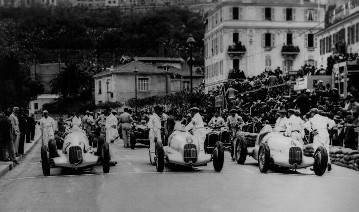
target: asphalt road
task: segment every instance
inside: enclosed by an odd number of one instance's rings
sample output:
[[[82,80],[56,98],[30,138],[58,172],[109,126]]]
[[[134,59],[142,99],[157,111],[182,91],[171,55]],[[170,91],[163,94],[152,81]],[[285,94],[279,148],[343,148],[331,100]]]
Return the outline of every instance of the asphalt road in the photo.
[[[173,169],[165,168],[165,173],[157,173],[154,166],[149,164],[147,148],[124,149],[120,143],[112,147],[118,163],[116,167],[111,167],[110,174],[103,174],[100,166],[84,173],[77,173],[57,168],[51,170],[51,177],[43,177],[40,162],[40,145],[39,143],[21,164],[0,179],[0,212],[17,211],[87,211],[102,211],[106,212],[117,211],[213,211],[288,211],[292,212],[297,211],[359,211],[359,172],[336,166],[333,167],[333,171],[321,177],[316,176],[308,169],[297,172],[280,169],[272,170],[267,174],[260,173],[255,161],[249,157],[245,165],[239,165],[232,161],[228,152],[226,151],[224,169],[219,173],[215,172],[211,163],[195,170],[179,168]]]

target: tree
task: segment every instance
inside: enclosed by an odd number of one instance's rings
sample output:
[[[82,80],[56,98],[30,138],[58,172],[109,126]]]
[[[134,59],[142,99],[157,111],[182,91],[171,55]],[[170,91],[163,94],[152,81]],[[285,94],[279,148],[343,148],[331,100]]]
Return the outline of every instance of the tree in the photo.
[[[80,63],[71,62],[65,64],[65,67],[61,68],[61,71],[54,76],[50,83],[51,87],[53,93],[59,94],[62,98],[75,98],[79,96],[82,91],[86,90],[87,87],[88,89],[88,83],[91,78],[91,77],[88,72],[86,72],[84,67],[82,67]]]

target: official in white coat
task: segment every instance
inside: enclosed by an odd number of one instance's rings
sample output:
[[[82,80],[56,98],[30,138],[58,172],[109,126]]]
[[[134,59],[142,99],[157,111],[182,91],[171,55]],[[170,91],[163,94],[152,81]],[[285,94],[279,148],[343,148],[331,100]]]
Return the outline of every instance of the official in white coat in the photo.
[[[48,116],[48,111],[46,110],[43,111],[43,116],[40,120],[40,127],[42,134],[42,144],[48,145],[48,141],[51,139],[54,139],[55,127],[55,122],[53,118]]]
[[[162,115],[162,108],[159,106],[155,106],[154,109],[154,113],[150,116],[149,121],[147,125],[150,130],[149,132],[150,148],[149,147],[150,155],[151,159],[150,157],[151,162],[154,162],[155,152],[155,146],[156,148],[155,139],[156,141],[157,142],[162,143],[161,132],[161,120],[160,116]]]
[[[106,119],[105,125],[106,131],[106,142],[111,143],[113,143],[118,137],[119,136],[117,128],[118,124],[118,119],[112,114],[114,113],[109,113]]]
[[[288,114],[289,118],[287,120],[285,135],[285,136],[289,136],[297,140],[302,141],[304,137],[304,122],[301,118],[294,114],[298,111],[293,110],[295,109],[290,109],[288,110]]]
[[[315,152],[319,146],[323,146],[327,150],[328,156],[328,171],[331,171],[330,152],[329,148],[330,140],[328,129],[334,128],[335,124],[334,120],[332,120],[324,116],[317,114],[319,113],[318,109],[314,108],[310,110],[311,117],[307,123],[306,122],[306,127],[309,131],[313,133],[314,137],[313,138],[313,147]]]
[[[279,110],[278,113],[280,116],[276,121],[274,130],[275,132],[279,132],[284,133],[286,131],[287,127],[287,120],[288,120],[286,116],[286,110],[282,109],[283,110]]]
[[[185,127],[185,131],[188,131],[192,130],[192,134],[197,138],[200,144],[200,149],[204,149],[204,142],[206,137],[206,133],[202,117],[199,113],[199,109],[196,107],[194,107],[190,109],[190,110],[192,117],[192,119],[190,123]]]

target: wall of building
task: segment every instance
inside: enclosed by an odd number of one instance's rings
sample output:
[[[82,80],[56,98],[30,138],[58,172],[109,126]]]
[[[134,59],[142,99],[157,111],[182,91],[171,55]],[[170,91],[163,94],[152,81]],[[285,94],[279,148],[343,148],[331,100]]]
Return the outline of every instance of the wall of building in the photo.
[[[51,93],[51,89],[50,82],[56,74],[60,71],[61,67],[65,67],[63,63],[50,63],[48,64],[37,64],[36,66],[32,66],[30,70],[32,78],[33,77],[35,77],[35,73],[38,78],[39,78],[41,82],[44,86],[44,94],[49,94]]]
[[[206,90],[217,85],[227,81],[228,77],[228,73],[233,67],[233,60],[228,54],[228,47],[233,44],[233,33],[239,33],[239,40],[246,48],[246,53],[241,57],[239,57],[239,69],[244,71],[247,76],[256,76],[268,69],[274,69],[279,66],[282,70],[287,71],[285,59],[291,59],[282,55],[282,46],[287,43],[287,33],[291,33],[293,38],[293,45],[299,47],[300,51],[298,55],[293,58],[293,62],[292,71],[296,71],[309,60],[313,60],[319,48],[307,48],[307,34],[314,34],[324,27],[324,8],[321,8],[318,16],[315,16],[313,21],[307,21],[308,7],[295,7],[295,12],[293,13],[294,21],[286,21],[284,13],[287,6],[272,6],[274,13],[271,21],[264,20],[263,9],[270,6],[244,5],[235,5],[240,8],[239,20],[233,20],[232,5],[226,3],[221,7],[219,7],[208,16],[206,27],[205,41],[205,76]],[[264,48],[264,33],[271,33],[274,38],[272,42],[272,48]],[[318,10],[314,6],[309,9]],[[315,45],[315,40],[313,37],[313,42]],[[267,64],[270,59],[270,65]]]

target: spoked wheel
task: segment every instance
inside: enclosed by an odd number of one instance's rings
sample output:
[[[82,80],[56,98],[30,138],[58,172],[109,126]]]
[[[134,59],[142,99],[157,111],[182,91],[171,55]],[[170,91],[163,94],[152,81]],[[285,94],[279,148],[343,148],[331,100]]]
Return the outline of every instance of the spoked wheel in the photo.
[[[102,156],[101,154],[102,159],[103,171],[105,173],[109,173],[110,169],[110,158],[109,145],[106,141],[103,145],[102,150]]]
[[[258,160],[260,172],[265,173],[267,173],[269,169],[270,161],[270,154],[269,149],[266,145],[262,145],[260,148],[258,158]]]
[[[324,147],[320,146],[321,147],[318,147],[314,156],[314,163],[313,167],[314,171],[317,176],[322,176],[325,172],[327,167],[328,161],[328,155],[327,151]]]
[[[164,168],[164,152],[162,143],[157,143],[156,148],[156,168],[157,172],[163,172]]]
[[[239,138],[236,143],[235,154],[235,160],[236,160],[238,164],[244,164],[245,161],[247,156],[247,146],[246,142],[243,138]]]
[[[213,166],[216,172],[220,172],[222,170],[224,162],[224,151],[223,144],[219,141],[218,141],[215,146],[214,150],[213,151]]]
[[[42,144],[41,151],[41,157],[42,165],[43,175],[45,176],[49,176],[50,174],[50,162],[49,155],[47,150],[47,146],[43,145]]]

